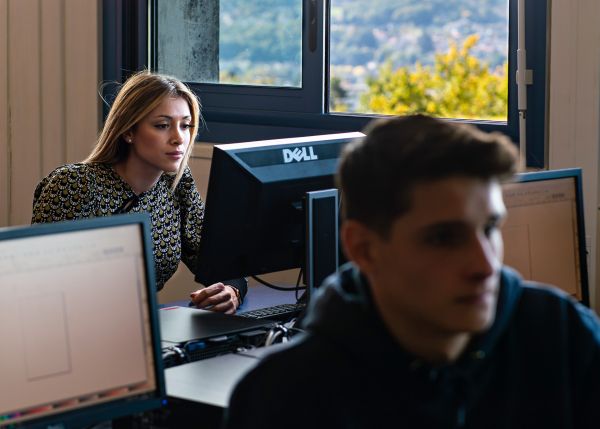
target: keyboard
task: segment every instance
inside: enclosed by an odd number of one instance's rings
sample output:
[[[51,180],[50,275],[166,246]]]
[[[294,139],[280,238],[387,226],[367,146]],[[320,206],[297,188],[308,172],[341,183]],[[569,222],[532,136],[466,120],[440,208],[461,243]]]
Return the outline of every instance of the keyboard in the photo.
[[[257,319],[267,319],[281,321],[287,321],[299,315],[306,307],[306,303],[297,303],[295,304],[281,304],[270,307],[267,307],[238,313],[235,315]]]

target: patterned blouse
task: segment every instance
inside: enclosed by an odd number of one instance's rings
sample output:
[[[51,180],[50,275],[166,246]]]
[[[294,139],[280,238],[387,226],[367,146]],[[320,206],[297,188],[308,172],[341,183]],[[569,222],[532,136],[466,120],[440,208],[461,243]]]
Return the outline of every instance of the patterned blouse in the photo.
[[[163,174],[157,183],[149,190],[136,197],[130,186],[108,164],[88,164],[78,163],[64,165],[54,170],[37,185],[34,195],[32,223],[39,223],[107,216],[123,211],[123,207],[129,203],[133,203],[128,212],[148,212],[151,216],[153,245],[155,264],[157,290],[162,289],[165,283],[176,271],[181,259],[193,273],[195,272],[196,254],[199,242],[204,213],[204,204],[196,187],[188,166],[173,193],[170,189],[174,176]]]

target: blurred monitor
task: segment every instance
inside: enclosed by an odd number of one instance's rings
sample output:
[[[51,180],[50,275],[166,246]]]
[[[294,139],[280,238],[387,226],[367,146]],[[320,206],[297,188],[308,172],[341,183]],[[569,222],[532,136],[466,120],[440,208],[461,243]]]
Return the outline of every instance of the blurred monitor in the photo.
[[[520,174],[515,182],[503,185],[504,200],[508,213],[507,221],[503,229],[505,251],[504,262],[518,271],[525,279],[537,281],[557,286],[583,303],[589,306],[589,296],[584,225],[581,169],[571,169],[544,171]]]
[[[81,427],[158,407],[162,404],[165,392],[155,296],[156,294],[149,218],[144,214],[129,214],[109,217],[0,229],[0,372],[0,426],[58,428]]]
[[[306,269],[313,285],[318,285],[323,278],[337,269],[338,253],[337,237],[338,213],[338,191],[315,193],[308,199],[307,192],[332,189],[340,151],[349,142],[364,135],[358,132],[303,137],[218,145],[214,147],[206,200],[206,209],[195,277],[198,282],[208,284],[225,279],[261,274],[301,267]],[[319,267],[306,267],[308,261],[323,264]]]

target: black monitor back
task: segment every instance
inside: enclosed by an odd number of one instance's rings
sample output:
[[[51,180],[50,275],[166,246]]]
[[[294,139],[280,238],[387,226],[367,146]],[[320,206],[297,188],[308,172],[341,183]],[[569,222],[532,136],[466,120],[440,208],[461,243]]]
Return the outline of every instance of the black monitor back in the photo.
[[[195,281],[207,284],[226,279],[261,274],[304,266],[305,257],[305,215],[302,202],[306,192],[333,188],[339,153],[345,145],[354,139],[362,137],[362,133],[357,132],[220,145],[214,147],[206,201],[206,208]]]

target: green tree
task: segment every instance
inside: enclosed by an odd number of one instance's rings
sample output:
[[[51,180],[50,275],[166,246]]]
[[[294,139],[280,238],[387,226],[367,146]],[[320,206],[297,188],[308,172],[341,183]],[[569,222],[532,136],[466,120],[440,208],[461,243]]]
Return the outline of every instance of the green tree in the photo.
[[[436,54],[434,64],[430,66],[423,66],[418,62],[412,67],[401,67],[393,70],[391,62],[384,63],[378,71],[377,75],[367,79],[368,91],[361,96],[362,107],[369,112],[384,114],[401,115],[415,113],[423,113],[439,117],[458,118],[470,118],[506,120],[508,95],[507,63],[496,70],[490,70],[488,64],[479,60],[470,53],[479,38],[476,34],[466,38],[459,50],[455,42],[450,45],[448,52]]]

